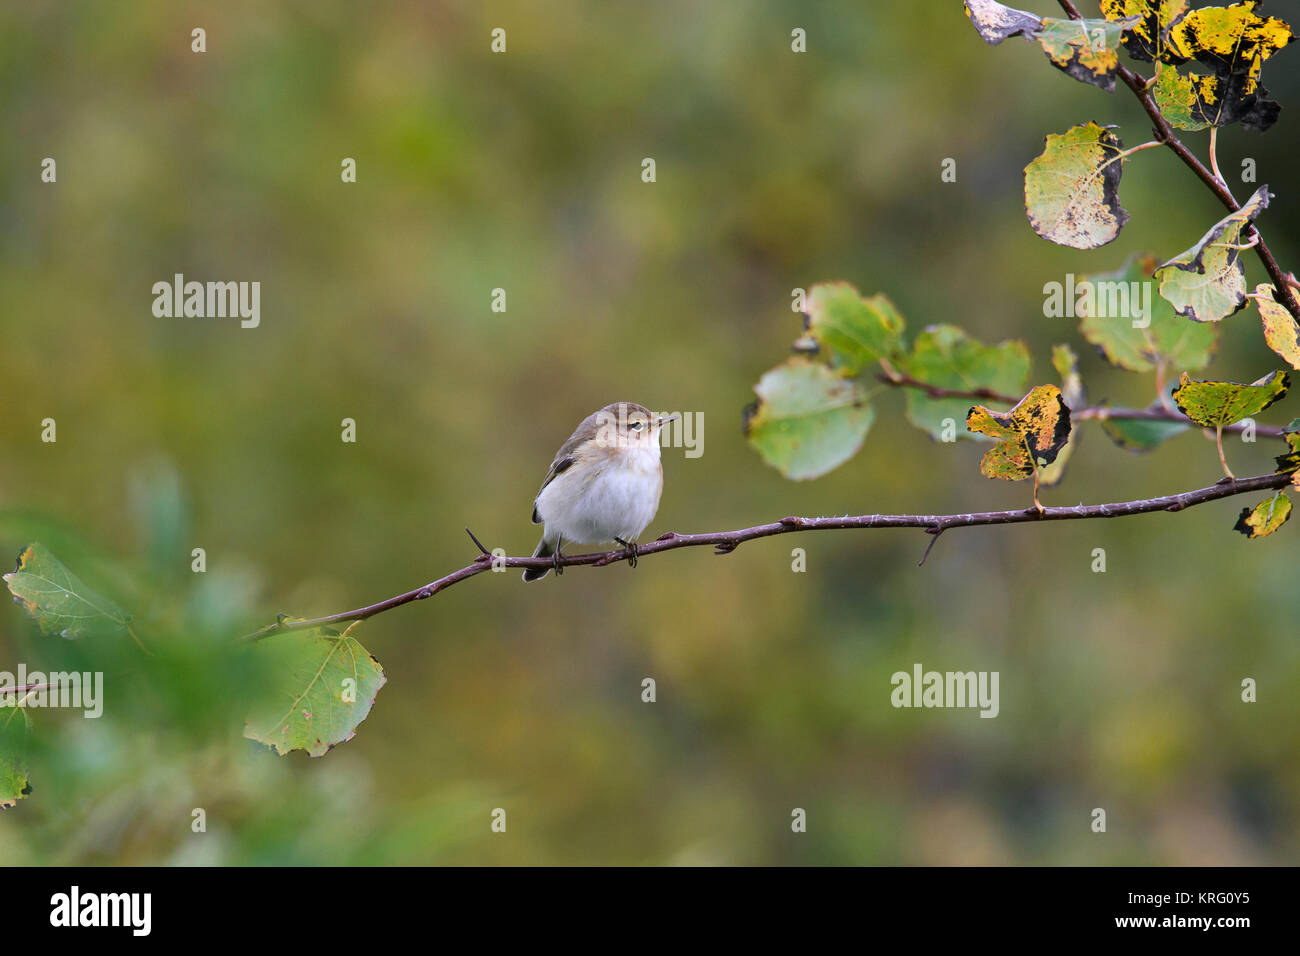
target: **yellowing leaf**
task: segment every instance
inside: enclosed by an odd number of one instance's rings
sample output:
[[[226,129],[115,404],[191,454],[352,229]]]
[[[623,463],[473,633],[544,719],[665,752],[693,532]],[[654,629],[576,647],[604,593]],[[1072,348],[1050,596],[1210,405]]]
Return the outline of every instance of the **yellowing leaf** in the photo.
[[[1283,438],[1287,442],[1289,449],[1287,453],[1276,457],[1277,473],[1293,472],[1300,468],[1300,433],[1290,432],[1284,434]]]
[[[827,353],[833,367],[851,375],[883,358],[892,358],[902,349],[903,320],[890,300],[881,293],[865,299],[847,282],[815,284],[805,297],[807,335],[816,351]],[[806,345],[800,345],[800,351],[809,351]]]
[[[1122,173],[1122,143],[1109,129],[1091,122],[1071,128],[1064,134],[1048,134],[1044,151],[1025,168],[1025,203],[1030,224],[1038,235],[1055,243],[1078,249],[1096,248],[1113,240],[1129,217],[1118,200],[1118,189]]]
[[[1101,11],[1107,19],[1116,20],[1137,19],[1126,31],[1123,44],[1133,59],[1148,62],[1166,59],[1170,26],[1188,10],[1188,0],[1101,0]]]
[[[1117,23],[1107,19],[1085,19],[1045,18],[989,0],[965,0],[966,13],[983,39],[994,46],[1011,36],[1020,35],[1039,44],[1053,65],[1078,80],[1112,91],[1118,66],[1118,51],[1124,29],[1137,23],[1137,17]]]
[[[1155,102],[1172,126],[1179,129],[1194,131],[1240,123],[1246,128],[1258,131],[1268,130],[1278,118],[1282,107],[1267,97],[1267,91],[1262,85],[1248,83],[1248,78],[1240,74],[1209,74],[1185,73],[1172,66],[1167,66],[1159,74],[1151,90]],[[1244,92],[1249,84],[1253,92]]]
[[[746,410],[744,430],[747,439],[764,460],[788,478],[799,480],[820,477],[856,454],[874,419],[874,413],[860,384],[806,358],[796,356],[764,374],[755,388],[759,400]]]
[[[1254,300],[1260,312],[1265,339],[1268,346],[1294,369],[1300,369],[1300,326],[1288,310],[1274,299],[1274,286],[1267,284],[1259,284],[1255,290],[1258,297]]]
[[[1289,376],[1280,370],[1251,384],[1243,384],[1231,382],[1194,381],[1184,372],[1180,379],[1180,385],[1171,395],[1179,408],[1188,418],[1205,427],[1224,427],[1262,412],[1285,395],[1289,387]]]
[[[967,418],[968,429],[996,438],[999,442],[986,453],[981,462],[981,473],[987,477],[1014,481],[1033,476],[1037,467],[1050,465],[1067,442],[1070,431],[1070,415],[1059,388],[1054,385],[1043,385],[1033,389],[1009,412],[992,412],[980,404],[971,408]]]
[[[1138,22],[1137,18],[1116,22],[1103,19],[1070,19],[1048,18],[1043,20],[1034,37],[1055,66],[1078,80],[1097,86],[1108,92],[1113,91],[1119,62],[1118,51],[1124,29]]]
[[[1080,283],[1075,312],[1080,318],[1080,331],[1089,342],[1096,346],[1111,364],[1136,372],[1150,372],[1163,362],[1175,370],[1196,370],[1206,366],[1217,347],[1218,325],[1197,323],[1177,314],[1170,303],[1153,292],[1156,261],[1151,257],[1131,256],[1117,272],[1086,276]]]
[[[1155,276],[1160,282],[1160,294],[1173,305],[1177,313],[1201,322],[1218,322],[1243,308],[1247,304],[1245,271],[1240,248],[1242,231],[1268,206],[1271,196],[1266,185],[1260,187],[1241,208],[1220,220],[1192,247],[1155,270]]]
[[[1256,12],[1257,0],[1247,0],[1227,7],[1206,7],[1190,11],[1171,27],[1168,42],[1172,52],[1186,60],[1194,59],[1211,68],[1218,74],[1243,77],[1240,89],[1241,96],[1255,93],[1263,63],[1294,39],[1290,27],[1281,19],[1260,17]]]
[[[1290,500],[1285,493],[1278,492],[1274,497],[1259,504],[1252,509],[1246,508],[1242,510],[1234,528],[1249,538],[1258,538],[1270,535],[1279,529],[1290,518],[1292,507]]]
[[[1082,380],[1077,367],[1078,357],[1068,345],[1055,345],[1052,352],[1052,364],[1060,377],[1062,397],[1067,407],[1084,407],[1086,400]],[[1053,462],[1042,469],[1039,477],[1040,485],[1055,486],[1063,480],[1066,468],[1082,435],[1082,430],[1071,429],[1067,441]]]

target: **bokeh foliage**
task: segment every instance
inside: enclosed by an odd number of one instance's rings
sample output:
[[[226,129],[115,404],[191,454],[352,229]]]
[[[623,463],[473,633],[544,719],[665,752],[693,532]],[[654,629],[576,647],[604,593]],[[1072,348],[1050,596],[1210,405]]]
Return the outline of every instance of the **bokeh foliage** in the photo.
[[[1155,149],[1125,171],[1123,201],[1132,218],[1113,244],[1088,254],[1042,242],[1024,222],[1022,169],[1044,136],[1090,116],[1143,136],[1150,123],[1135,103],[1046,68],[1039,45],[975,43],[959,4],[738,2],[621,5],[593,3],[157,3],[33,2],[0,10],[0,332],[6,388],[0,424],[0,544],[10,555],[36,540],[167,648],[148,658],[128,638],[99,644],[45,637],[17,605],[0,611],[0,665],[101,669],[108,675],[104,719],[41,711],[27,756],[34,794],[0,816],[0,858],[10,863],[845,862],[1270,863],[1300,860],[1300,681],[1291,527],[1258,542],[1225,531],[1231,504],[1143,518],[951,533],[918,570],[923,535],[870,531],[753,542],[724,558],[688,551],[522,587],[516,574],[486,575],[367,624],[364,639],[390,680],[356,737],[321,760],[278,756],[242,736],[241,694],[262,678],[221,642],[280,613],[326,614],[417,586],[473,558],[462,526],[514,554],[532,547],[528,505],[553,451],[583,415],[615,399],[704,414],[704,456],[666,449],[664,502],[650,533],[736,527],[789,514],[959,511],[1025,505],[1023,488],[977,478],[984,445],[933,443],[904,419],[905,396],[883,393],[865,452],[817,482],[787,482],[747,448],[738,415],[760,373],[799,331],[790,291],[830,279],[885,292],[914,328],[958,324],[979,342],[1026,341],[1033,385],[1050,379],[1046,356],[1077,324],[1042,316],[1043,282],[1122,268],[1130,253],[1183,249],[1223,213],[1178,162]],[[1205,484],[1217,478],[1212,449],[1194,429],[1139,457],[1094,436],[1072,462],[1060,500],[1118,500]],[[1285,268],[1297,264],[1296,73],[1281,57],[1269,73],[1270,97],[1289,105],[1266,136],[1224,132],[1219,163],[1235,177],[1248,156],[1276,195],[1261,223]],[[174,275],[263,282],[262,327],[152,317],[149,287]],[[913,665],[1001,671],[1002,714],[891,709],[889,675]],[[1228,318],[1205,378],[1244,382],[1277,363],[1254,322]],[[1081,348],[1080,371],[1095,398],[1145,405],[1145,384]],[[1271,471],[1275,447],[1233,444],[1241,474]],[[1087,832],[1092,807],[1108,808],[1110,834]],[[58,185],[38,182],[42,157],[58,158]],[[509,53],[489,54],[489,30],[508,29]],[[208,54],[189,53],[192,26],[208,29]],[[809,833],[789,833],[794,806],[809,809]],[[1238,700],[1245,676],[1261,681],[1257,705]],[[342,157],[358,158],[358,183],[339,183]],[[339,442],[341,418],[358,420],[358,444]],[[808,30],[809,53],[790,53],[791,28]],[[488,831],[496,806],[509,811],[508,834]],[[58,420],[58,443],[39,442],[42,418]],[[790,572],[792,546],[807,549],[808,573]],[[658,680],[658,703],[640,702],[642,677]],[[639,180],[644,156],[657,158],[658,183]],[[957,182],[939,182],[942,158],[957,158]],[[190,548],[202,546],[209,571],[191,574]],[[494,287],[508,289],[508,312],[489,311]],[[208,833],[190,832],[193,808],[207,809]],[[1107,573],[1089,571],[1096,547],[1108,553]]]

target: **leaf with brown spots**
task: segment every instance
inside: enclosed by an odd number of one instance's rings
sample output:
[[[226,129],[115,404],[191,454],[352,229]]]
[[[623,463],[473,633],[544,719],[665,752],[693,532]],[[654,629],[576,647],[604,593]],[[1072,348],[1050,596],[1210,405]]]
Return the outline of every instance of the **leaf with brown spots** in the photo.
[[[1113,92],[1119,63],[1118,51],[1124,29],[1138,23],[1138,18],[1119,21],[1100,19],[1068,19],[1046,18],[1034,36],[1054,66],[1076,79],[1096,86],[1107,92]]]
[[[1285,493],[1279,492],[1271,498],[1252,508],[1244,508],[1233,528],[1250,538],[1258,538],[1270,535],[1279,529],[1290,518],[1292,507],[1290,500]]]
[[[1173,305],[1177,313],[1200,322],[1219,322],[1247,305],[1245,268],[1240,247],[1243,232],[1268,205],[1271,197],[1266,184],[1260,187],[1240,209],[1227,215],[1212,227],[1195,245],[1155,270],[1154,276],[1160,283],[1159,294]]]
[[[1294,369],[1300,369],[1300,326],[1288,310],[1274,299],[1274,286],[1267,284],[1259,284],[1255,290],[1256,296],[1254,300],[1260,312],[1265,339],[1268,346]]]
[[[300,749],[317,758],[333,747],[352,738],[359,724],[368,716],[377,694],[387,680],[382,667],[350,634],[355,624],[342,634],[330,628],[314,628],[269,635],[258,640],[249,650],[266,682],[255,691],[257,700],[245,723],[244,736],[270,746],[282,755]]]
[[[986,453],[981,463],[981,473],[987,477],[1015,481],[1033,476],[1038,467],[1051,465],[1067,442],[1070,432],[1070,413],[1059,388],[1054,385],[1042,385],[1033,389],[1009,412],[993,412],[980,405],[973,406],[967,416],[967,428],[997,439],[999,443]]]
[[[1063,134],[1048,134],[1043,152],[1024,169],[1024,191],[1027,214],[1031,225],[1038,235],[1055,243],[1078,249],[1094,249],[1115,239],[1129,216],[1119,203],[1118,190],[1122,173],[1123,147],[1119,138],[1108,128],[1090,122],[1072,128]]]
[[[1191,380],[1185,371],[1180,378],[1180,386],[1172,392],[1172,397],[1182,412],[1195,423],[1210,428],[1222,428],[1262,412],[1285,395],[1289,387],[1289,377],[1284,371],[1279,370],[1251,384]]]

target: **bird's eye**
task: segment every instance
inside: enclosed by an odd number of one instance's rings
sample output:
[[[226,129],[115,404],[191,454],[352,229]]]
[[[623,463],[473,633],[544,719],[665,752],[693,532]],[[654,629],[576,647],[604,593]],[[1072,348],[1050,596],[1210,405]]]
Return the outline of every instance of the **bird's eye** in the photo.
[[[642,421],[638,421],[631,423],[630,428],[635,431],[639,431],[643,428],[644,424]]]

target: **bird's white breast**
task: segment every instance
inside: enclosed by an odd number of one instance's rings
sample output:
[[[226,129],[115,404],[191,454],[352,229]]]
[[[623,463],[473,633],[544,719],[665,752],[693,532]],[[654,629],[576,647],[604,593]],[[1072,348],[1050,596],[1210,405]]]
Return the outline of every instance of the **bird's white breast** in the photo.
[[[553,540],[556,536],[575,543],[597,543],[613,541],[616,537],[631,540],[637,538],[655,517],[662,492],[662,473],[658,443],[626,449],[597,463],[580,463],[560,474],[543,489],[536,502],[538,512],[544,523],[546,537]]]

